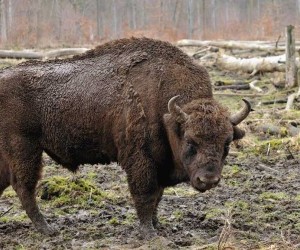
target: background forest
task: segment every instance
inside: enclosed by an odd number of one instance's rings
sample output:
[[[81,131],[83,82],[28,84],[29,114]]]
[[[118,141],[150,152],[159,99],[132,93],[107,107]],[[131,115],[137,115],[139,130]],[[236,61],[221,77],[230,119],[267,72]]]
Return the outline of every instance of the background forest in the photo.
[[[284,27],[288,24],[297,25],[300,21],[300,0],[294,0],[207,0],[83,0],[0,0],[1,16],[0,23],[1,29],[0,40],[2,48],[21,48],[69,46],[101,43],[113,39],[131,36],[146,36],[165,40],[174,41],[184,38],[203,39],[224,39],[247,40],[276,39],[284,31]]]

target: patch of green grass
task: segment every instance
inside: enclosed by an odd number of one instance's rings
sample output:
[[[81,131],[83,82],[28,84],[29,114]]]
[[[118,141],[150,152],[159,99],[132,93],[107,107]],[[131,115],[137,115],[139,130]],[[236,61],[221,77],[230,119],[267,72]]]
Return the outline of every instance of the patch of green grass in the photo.
[[[166,225],[169,224],[168,219],[166,216],[162,216],[158,215],[158,220],[162,225]]]
[[[300,111],[298,110],[291,109],[293,110],[289,110],[288,112],[283,112],[281,115],[281,119],[288,120],[292,120],[299,119],[300,117]]]
[[[272,222],[280,220],[281,216],[280,217],[281,213],[280,211],[272,211],[274,212],[263,213],[258,216],[259,219],[263,222]]]
[[[222,172],[222,175],[224,179],[229,178],[231,178],[239,174],[241,171],[240,167],[237,165],[225,165]]]
[[[283,192],[264,192],[258,196],[262,200],[274,201],[278,201],[283,200],[288,198],[288,194],[287,194]]]
[[[123,225],[132,225],[136,220],[137,219],[135,214],[131,213],[127,213],[126,216],[126,217],[122,222]]]
[[[237,210],[249,212],[249,203],[245,201],[241,200],[236,200],[238,201],[229,201],[225,202],[225,207],[226,207],[233,210]]]
[[[109,224],[115,226],[120,225],[120,221],[115,217],[111,218],[108,222]]]
[[[183,186],[178,186],[176,187],[170,187],[165,189],[164,192],[165,195],[174,195],[182,197],[187,197],[191,196],[196,195],[199,193],[191,187]]]
[[[239,181],[234,179],[228,179],[226,182],[227,185],[231,187],[236,187],[240,185]]]
[[[27,248],[22,245],[17,245],[15,248],[15,250],[27,250],[25,249]]]
[[[24,212],[20,212],[22,213],[16,215],[10,216],[12,215],[6,216],[4,216],[0,217],[0,222],[6,223],[9,222],[13,221],[18,222],[30,221],[29,220],[29,219],[26,213]]]
[[[176,220],[179,220],[183,218],[183,212],[181,210],[177,209],[173,212],[173,214]]]
[[[278,158],[282,157],[282,154],[285,154],[286,145],[290,142],[290,138],[278,138],[280,139],[275,138],[277,139],[272,139],[264,141],[260,141],[256,140],[255,142],[255,146],[246,148],[244,153],[253,154],[256,156],[264,157],[268,157],[266,153],[272,154],[272,158],[274,158],[274,160],[277,156]]]
[[[300,222],[295,224],[294,223],[294,227],[299,233],[300,235]]]
[[[15,192],[12,188],[13,187],[10,187],[8,188],[3,192],[2,197],[5,198],[11,198],[16,197],[16,193]]]
[[[91,180],[95,180],[97,176],[97,173],[93,172],[88,172],[87,174],[87,178]]]
[[[229,97],[225,96],[215,96],[215,97],[221,105],[223,105],[228,108],[229,111],[233,113],[241,108],[241,106],[243,102],[241,97],[237,96],[236,97],[232,96]]]
[[[205,211],[206,215],[205,218],[208,219],[219,217],[223,215],[224,213],[224,209],[218,208],[212,208],[210,209]]]

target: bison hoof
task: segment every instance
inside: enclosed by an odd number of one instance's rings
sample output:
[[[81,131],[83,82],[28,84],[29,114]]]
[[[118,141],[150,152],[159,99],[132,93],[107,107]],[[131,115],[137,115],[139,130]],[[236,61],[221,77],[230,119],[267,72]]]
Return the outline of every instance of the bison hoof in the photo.
[[[54,236],[58,234],[58,231],[57,230],[53,228],[48,225],[46,226],[45,226],[37,228],[37,229],[40,233],[45,235],[48,236]]]
[[[142,239],[149,240],[154,238],[157,237],[157,233],[155,229],[154,230],[153,226],[149,227],[141,226],[140,231],[141,240]]]
[[[155,217],[152,219],[152,223],[154,227],[154,228],[158,228],[159,226],[159,221],[157,217]]]

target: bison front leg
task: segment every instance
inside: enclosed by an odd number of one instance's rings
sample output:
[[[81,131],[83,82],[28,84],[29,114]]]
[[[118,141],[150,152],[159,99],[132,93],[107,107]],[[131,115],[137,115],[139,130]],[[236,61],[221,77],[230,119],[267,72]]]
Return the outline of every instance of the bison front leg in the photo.
[[[160,188],[156,199],[156,204],[155,209],[153,215],[152,221],[153,225],[156,228],[157,227],[159,222],[158,217],[158,207],[159,203],[161,200],[163,193],[164,189],[162,188]]]
[[[140,223],[140,232],[142,236],[148,239],[156,236],[156,232],[153,226],[153,222],[154,216],[156,212],[157,205],[161,195],[161,188],[158,186],[157,181],[156,168],[150,163],[145,163],[150,161],[144,158],[142,162],[141,159],[136,159],[135,163],[128,168],[125,168],[127,174],[129,187],[132,197],[134,201],[136,210]]]
[[[131,192],[135,205],[135,206],[140,223],[140,232],[143,237],[147,239],[149,239],[156,236],[156,231],[154,228],[154,223],[152,222],[157,222],[156,214],[157,202],[158,197],[160,192],[159,189],[158,189],[153,192],[149,193],[143,193],[145,194]]]

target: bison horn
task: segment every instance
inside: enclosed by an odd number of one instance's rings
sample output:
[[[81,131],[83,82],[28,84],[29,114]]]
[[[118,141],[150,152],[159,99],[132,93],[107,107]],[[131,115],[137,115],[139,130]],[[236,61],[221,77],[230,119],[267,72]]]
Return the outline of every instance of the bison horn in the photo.
[[[233,114],[230,118],[231,123],[235,126],[242,122],[249,114],[252,111],[251,106],[248,100],[244,99],[241,100],[243,100],[245,104],[243,108],[235,114]]]
[[[168,103],[168,108],[169,112],[172,116],[176,117],[176,120],[181,123],[182,122],[186,121],[188,119],[188,115],[177,105],[176,104],[176,99],[180,96],[178,95],[171,98]]]

